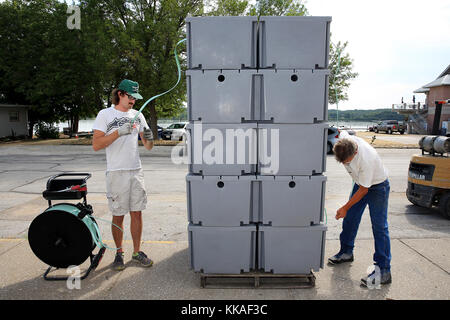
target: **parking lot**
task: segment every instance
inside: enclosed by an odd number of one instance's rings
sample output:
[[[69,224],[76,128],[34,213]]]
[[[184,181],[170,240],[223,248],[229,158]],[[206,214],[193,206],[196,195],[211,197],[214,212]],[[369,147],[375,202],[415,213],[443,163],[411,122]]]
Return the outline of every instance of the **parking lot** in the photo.
[[[57,173],[68,171],[87,172],[93,175],[88,181],[88,201],[93,207],[95,216],[110,220],[105,195],[105,172],[106,162],[104,152],[94,152],[90,146],[62,146],[4,145],[0,147],[0,219],[0,299],[287,299],[448,299],[450,295],[450,221],[443,218],[436,210],[417,207],[410,204],[405,195],[409,159],[419,149],[377,149],[389,171],[391,186],[389,209],[389,224],[392,243],[392,265],[393,283],[378,290],[367,290],[359,286],[360,278],[366,274],[367,268],[372,264],[373,240],[368,211],[364,214],[356,242],[355,260],[351,265],[333,267],[326,265],[316,275],[316,287],[308,289],[201,289],[200,284],[200,275],[189,269],[185,177],[188,171],[187,165],[174,165],[170,159],[171,146],[156,146],[150,153],[141,146],[140,151],[145,174],[149,205],[144,213],[143,249],[156,263],[151,269],[143,269],[130,264],[132,243],[129,231],[129,219],[125,218],[125,260],[127,267],[123,272],[116,272],[110,269],[114,253],[108,249],[97,270],[81,283],[81,289],[68,289],[65,282],[48,282],[41,277],[47,268],[30,250],[27,239],[28,226],[35,217],[47,208],[47,201],[41,197],[48,178]],[[334,220],[335,212],[348,198],[352,182],[344,168],[336,162],[332,156],[327,156],[326,214],[327,232],[325,259],[339,250],[339,236],[342,221]],[[99,222],[103,237],[109,245],[113,245],[109,223]]]

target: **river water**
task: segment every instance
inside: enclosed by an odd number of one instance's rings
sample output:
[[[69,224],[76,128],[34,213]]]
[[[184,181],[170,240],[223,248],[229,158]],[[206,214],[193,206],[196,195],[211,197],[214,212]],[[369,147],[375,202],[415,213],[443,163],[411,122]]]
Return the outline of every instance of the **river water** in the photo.
[[[339,121],[338,125],[350,128],[354,130],[367,130],[368,127],[373,125],[375,123],[371,122],[357,121],[351,122]],[[79,132],[91,132],[95,119],[87,119],[79,121]],[[179,121],[167,120],[158,120],[158,125],[164,128],[168,126],[172,123]],[[56,124],[62,133],[64,127],[69,127],[68,122],[64,122]],[[331,127],[332,125],[337,126],[336,121],[330,121],[329,124]]]

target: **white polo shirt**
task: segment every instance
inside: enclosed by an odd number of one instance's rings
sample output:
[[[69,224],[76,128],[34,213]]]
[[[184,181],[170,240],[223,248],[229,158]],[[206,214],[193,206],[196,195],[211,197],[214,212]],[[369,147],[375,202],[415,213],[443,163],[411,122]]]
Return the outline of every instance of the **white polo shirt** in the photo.
[[[351,176],[354,182],[359,185],[368,188],[374,185],[384,182],[388,177],[388,171],[384,166],[378,154],[374,148],[364,140],[358,137],[349,134],[345,131],[341,131],[339,139],[348,139],[354,141],[357,145],[357,153],[350,163],[343,165]]]

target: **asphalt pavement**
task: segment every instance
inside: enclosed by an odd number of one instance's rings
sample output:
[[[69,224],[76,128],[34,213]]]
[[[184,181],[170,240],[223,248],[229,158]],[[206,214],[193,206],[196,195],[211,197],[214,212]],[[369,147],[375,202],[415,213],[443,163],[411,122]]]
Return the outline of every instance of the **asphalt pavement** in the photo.
[[[129,229],[129,218],[125,217],[125,259],[127,268],[121,272],[112,271],[111,266],[114,256],[114,252],[108,249],[98,268],[86,279],[81,281],[79,288],[69,286],[65,281],[57,282],[45,281],[42,276],[48,266],[39,260],[30,249],[27,238],[28,227],[33,219],[47,208],[47,202],[42,196],[48,177],[63,172],[88,172],[93,175],[88,181],[88,201],[93,207],[95,216],[110,221],[105,192],[105,174],[106,160],[104,151],[94,152],[90,146],[11,145],[0,145],[0,271],[0,300],[32,299],[179,299],[183,300],[208,299],[259,299],[281,299],[286,300],[331,299],[347,300],[362,299],[374,300],[395,299],[450,299],[450,221],[441,216],[437,210],[417,207],[410,204],[406,198],[407,172],[411,155],[419,153],[419,149],[377,149],[389,172],[391,187],[388,218],[391,238],[393,283],[374,290],[360,287],[360,278],[364,276],[372,262],[374,246],[368,209],[363,216],[356,242],[355,261],[350,264],[332,267],[326,264],[319,272],[315,272],[316,285],[309,289],[215,289],[201,288],[199,274],[190,269],[188,244],[185,177],[188,171],[187,165],[175,165],[170,158],[172,147],[156,146],[151,152],[140,147],[148,195],[148,207],[144,212],[144,225],[142,249],[156,262],[151,268],[145,269],[131,263],[132,244]],[[327,156],[326,210],[328,230],[326,234],[325,259],[339,251],[339,236],[342,220],[336,221],[334,217],[336,210],[347,201],[351,187],[351,179],[343,167],[336,162],[332,156]],[[99,221],[103,239],[112,246],[111,227],[107,222]],[[83,271],[88,266],[87,262],[80,266]],[[65,270],[57,270],[56,274],[65,274]]]

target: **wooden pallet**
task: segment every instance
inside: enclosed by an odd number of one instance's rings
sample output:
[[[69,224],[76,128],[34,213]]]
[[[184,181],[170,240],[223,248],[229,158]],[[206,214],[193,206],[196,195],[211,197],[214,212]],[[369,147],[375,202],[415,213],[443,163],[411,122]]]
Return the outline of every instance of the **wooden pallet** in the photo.
[[[284,289],[312,288],[315,287],[315,277],[313,273],[307,274],[277,274],[261,272],[247,272],[249,273],[235,274],[210,274],[200,273],[200,283],[202,288],[251,288]]]

